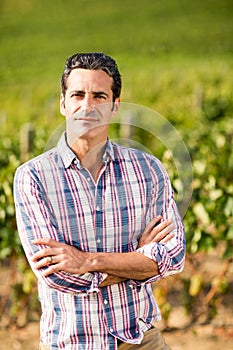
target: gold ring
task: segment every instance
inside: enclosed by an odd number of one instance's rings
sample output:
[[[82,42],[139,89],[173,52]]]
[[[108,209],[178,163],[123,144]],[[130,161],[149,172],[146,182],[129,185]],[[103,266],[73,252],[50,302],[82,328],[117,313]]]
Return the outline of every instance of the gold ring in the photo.
[[[49,264],[52,264],[53,262],[53,257],[51,256],[49,256]]]

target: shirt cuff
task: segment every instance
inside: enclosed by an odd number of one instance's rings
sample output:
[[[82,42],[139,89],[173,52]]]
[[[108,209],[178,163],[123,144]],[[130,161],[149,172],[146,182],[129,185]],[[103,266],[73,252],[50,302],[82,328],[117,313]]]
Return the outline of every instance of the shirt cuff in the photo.
[[[164,245],[152,242],[136,250],[137,252],[142,254],[147,257],[156,262],[158,266],[158,274],[147,279],[142,281],[136,280],[132,280],[131,283],[132,284],[139,286],[150,283],[154,282],[164,277],[165,277],[166,272],[168,271],[171,266],[171,260]]]

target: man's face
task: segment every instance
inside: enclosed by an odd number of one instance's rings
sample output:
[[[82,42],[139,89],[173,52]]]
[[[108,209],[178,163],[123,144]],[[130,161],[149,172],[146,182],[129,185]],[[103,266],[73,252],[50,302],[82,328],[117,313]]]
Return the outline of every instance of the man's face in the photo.
[[[73,70],[68,78],[67,84],[67,88],[65,96],[61,95],[60,106],[61,113],[66,117],[67,123],[67,134],[70,147],[79,138],[93,139],[96,138],[101,141],[106,140],[108,132],[108,127],[110,120],[117,110],[119,106],[119,99],[117,99],[113,105],[112,79],[108,74],[101,70],[90,70],[77,68]]]

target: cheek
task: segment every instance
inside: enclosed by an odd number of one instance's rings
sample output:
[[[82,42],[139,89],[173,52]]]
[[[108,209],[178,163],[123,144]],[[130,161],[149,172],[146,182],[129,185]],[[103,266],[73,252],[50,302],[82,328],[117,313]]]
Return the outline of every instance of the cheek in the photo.
[[[80,102],[76,101],[68,101],[65,105],[65,109],[67,114],[70,115],[74,114],[77,111],[81,108],[81,106]]]
[[[102,115],[104,117],[108,119],[110,119],[113,111],[112,107],[113,108],[112,102],[110,103],[106,103],[108,104],[104,103],[102,104],[97,106],[96,109],[98,109],[98,110]]]

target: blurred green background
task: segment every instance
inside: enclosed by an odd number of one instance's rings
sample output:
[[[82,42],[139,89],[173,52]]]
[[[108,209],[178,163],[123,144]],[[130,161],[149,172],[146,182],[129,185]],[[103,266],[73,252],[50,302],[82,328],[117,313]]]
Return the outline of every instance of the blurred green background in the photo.
[[[73,53],[89,51],[102,51],[113,56],[117,61],[123,77],[123,87],[122,100],[146,105],[155,109],[168,118],[190,120],[189,103],[185,97],[198,88],[199,82],[205,87],[211,78],[219,93],[223,93],[219,81],[224,80],[225,89],[232,84],[232,62],[233,40],[232,0],[199,0],[195,1],[175,0],[154,1],[124,0],[117,1],[109,0],[69,0],[65,1],[59,0],[50,1],[40,0],[0,0],[0,31],[1,35],[0,76],[1,116],[2,132],[16,136],[14,133],[23,122],[30,121],[53,128],[58,121],[57,114],[58,99],[60,91],[60,78],[66,58]]]
[[[16,318],[23,303],[31,298],[34,283],[26,264],[22,264],[22,252],[16,228],[12,188],[14,171],[20,163],[20,130],[24,124],[29,122],[35,127],[34,147],[31,157],[42,152],[50,134],[63,120],[59,112],[60,79],[66,58],[75,52],[101,51],[114,57],[118,63],[123,79],[122,101],[146,106],[157,111],[168,119],[180,133],[189,151],[193,166],[193,180],[190,190],[193,194],[189,209],[184,220],[187,233],[187,251],[194,261],[196,254],[216,249],[230,267],[233,248],[233,153],[232,149],[233,131],[233,0],[165,0],[159,1],[143,0],[99,0],[0,0],[0,126],[0,260],[10,259],[12,269],[15,269],[12,285],[14,298],[13,314]],[[191,313],[195,298],[201,303],[212,302],[211,309],[216,311],[217,296],[227,291],[232,285],[232,280],[227,275],[229,271],[228,267],[220,274],[218,287],[194,269],[189,275],[183,277],[184,304]],[[159,152],[155,154],[161,158],[169,172],[175,190],[179,184],[170,159],[166,153]],[[151,136],[146,137],[139,129],[137,136],[138,140],[151,149]],[[169,307],[163,312],[168,319]],[[209,298],[202,297],[211,291]]]

